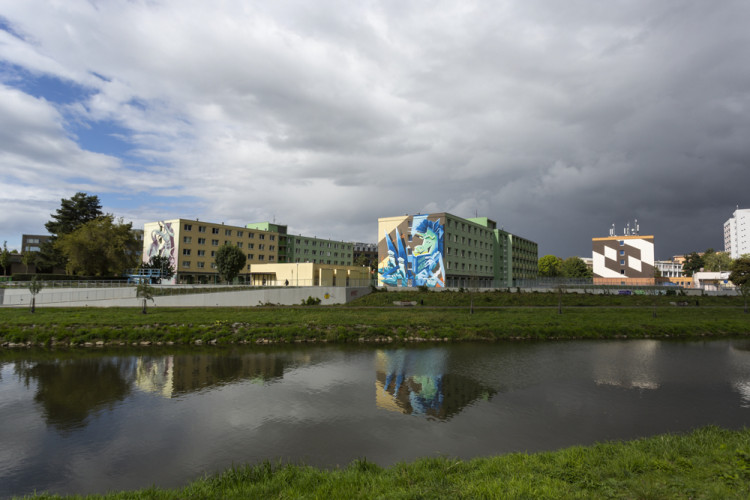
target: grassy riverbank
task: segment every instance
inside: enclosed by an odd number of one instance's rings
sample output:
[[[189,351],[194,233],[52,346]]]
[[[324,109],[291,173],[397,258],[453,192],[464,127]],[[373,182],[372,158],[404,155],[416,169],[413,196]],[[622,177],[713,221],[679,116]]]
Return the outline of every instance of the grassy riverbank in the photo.
[[[19,344],[44,345],[86,345],[131,343],[212,343],[359,342],[550,339],[583,338],[740,336],[750,334],[750,315],[744,313],[738,297],[701,297],[697,307],[693,298],[688,306],[677,305],[675,297],[563,295],[562,314],[558,312],[559,298],[551,294],[416,292],[374,293],[348,306],[213,308],[173,308],[151,307],[145,316],[136,308],[38,308],[34,314],[25,309],[0,309],[0,344],[12,347]],[[415,307],[393,306],[394,301],[417,302]],[[518,305],[498,305],[508,301],[523,301]]]
[[[188,498],[317,498],[335,499],[364,498],[548,498],[691,498],[742,499],[750,497],[750,430],[732,431],[709,427],[684,435],[665,435],[625,442],[610,442],[587,447],[574,447],[552,452],[531,454],[519,453],[467,461],[446,458],[428,459],[382,468],[365,460],[356,461],[347,468],[329,471],[303,466],[262,464],[235,468],[218,475],[198,480],[181,489],[165,490],[154,488],[142,491],[110,494],[103,497],[108,499],[141,498],[157,499]],[[61,498],[42,495],[34,498]]]

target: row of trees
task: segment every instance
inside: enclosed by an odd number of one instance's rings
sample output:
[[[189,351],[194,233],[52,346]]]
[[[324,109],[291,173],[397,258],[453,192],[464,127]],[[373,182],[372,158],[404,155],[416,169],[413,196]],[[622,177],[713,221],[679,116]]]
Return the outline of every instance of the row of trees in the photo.
[[[697,252],[692,252],[685,256],[685,261],[683,264],[683,273],[690,278],[695,272],[706,271],[713,272],[726,271],[730,270],[733,262],[728,253],[724,252],[717,252],[713,249],[709,247],[702,255]]]
[[[553,255],[545,255],[538,260],[538,273],[540,277],[553,277],[576,278],[591,278],[593,274],[584,261],[578,257],[571,257],[563,259]]]

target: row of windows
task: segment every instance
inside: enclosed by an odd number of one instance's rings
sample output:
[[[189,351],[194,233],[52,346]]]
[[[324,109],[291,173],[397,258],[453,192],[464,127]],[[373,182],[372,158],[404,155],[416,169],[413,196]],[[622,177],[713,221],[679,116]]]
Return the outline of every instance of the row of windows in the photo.
[[[235,235],[238,237],[244,237],[244,230],[235,230],[224,228],[224,236],[230,236]],[[199,233],[207,233],[207,226],[199,225],[197,228]],[[183,225],[183,231],[192,231],[192,224],[187,224],[187,223]],[[211,228],[211,234],[220,234],[220,228],[215,227]],[[261,233],[258,233],[258,239],[265,239],[265,234]],[[256,233],[248,232],[248,238],[254,238]],[[275,234],[269,234],[269,240],[275,241]]]
[[[488,242],[480,241],[476,239],[469,238],[461,236],[459,242],[459,236],[455,233],[451,235],[450,240],[455,243],[459,243],[470,246],[479,247],[485,249],[489,249],[491,244]]]
[[[324,247],[338,249],[351,250],[353,245],[342,243],[335,243],[324,241],[312,240],[296,238],[294,243],[299,246],[303,240],[305,245],[312,246],[317,246]]]
[[[183,268],[190,268],[192,265],[192,261],[185,260],[180,263]],[[202,261],[198,261],[196,264],[197,268],[205,268],[206,263]],[[266,259],[265,255],[260,254],[256,257],[258,261],[265,261]],[[276,257],[270,254],[267,259],[270,262],[274,262]],[[255,254],[247,254],[248,260],[255,260]],[[216,265],[214,262],[210,262],[210,269],[216,269]],[[214,252],[212,252],[211,256],[214,256]],[[248,267],[249,270],[249,264]]]
[[[206,244],[206,238],[197,238],[197,242],[200,246]],[[188,244],[192,243],[192,237],[185,236],[183,240],[184,243]],[[211,246],[219,246],[219,240],[215,239],[211,239]],[[258,250],[266,250],[266,245],[264,244],[258,244]],[[243,248],[245,243],[241,242],[235,242],[236,246],[239,248]],[[275,251],[277,246],[273,245],[269,245],[268,248],[269,251]],[[190,249],[183,249],[183,255],[190,255]],[[248,243],[247,248],[251,249],[255,249],[254,243]],[[232,244],[232,242],[228,240],[224,240],[223,244],[228,245]],[[189,253],[185,253],[186,250]]]
[[[461,263],[446,261],[446,269],[449,270],[473,271],[483,273],[492,273],[492,267],[483,265]]]

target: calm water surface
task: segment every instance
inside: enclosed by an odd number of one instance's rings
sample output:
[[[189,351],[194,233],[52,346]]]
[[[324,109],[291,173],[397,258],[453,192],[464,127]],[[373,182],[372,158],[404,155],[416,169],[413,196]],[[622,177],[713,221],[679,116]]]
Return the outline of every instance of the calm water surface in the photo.
[[[344,466],[361,457],[385,466],[426,456],[454,456],[468,458],[518,451],[550,450],[572,445],[682,431],[710,424],[736,429],[750,424],[750,343],[744,341],[680,342],[630,340],[623,341],[469,344],[398,348],[355,347],[239,348],[91,351],[46,351],[0,352],[0,498],[45,490],[57,493],[92,493],[157,486],[172,487],[237,464],[279,459],[325,467]]]

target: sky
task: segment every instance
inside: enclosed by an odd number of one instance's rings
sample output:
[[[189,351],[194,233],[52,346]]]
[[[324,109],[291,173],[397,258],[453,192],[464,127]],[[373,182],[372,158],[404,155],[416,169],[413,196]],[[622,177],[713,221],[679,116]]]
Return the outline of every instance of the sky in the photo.
[[[348,241],[377,242],[377,218],[407,214],[447,212],[463,217],[486,216],[508,231],[539,243],[539,255],[591,257],[591,238],[606,236],[614,223],[617,235],[637,219],[641,234],[655,236],[656,259],[712,248],[723,251],[723,225],[737,207],[750,209],[750,3],[745,0],[575,0],[411,1],[93,0],[0,0],[0,240],[20,250],[21,234],[45,234],[44,224],[65,199],[80,191],[99,196],[104,210],[141,228],[145,222],[184,218],[238,225],[268,220],[287,225],[291,233]]]

